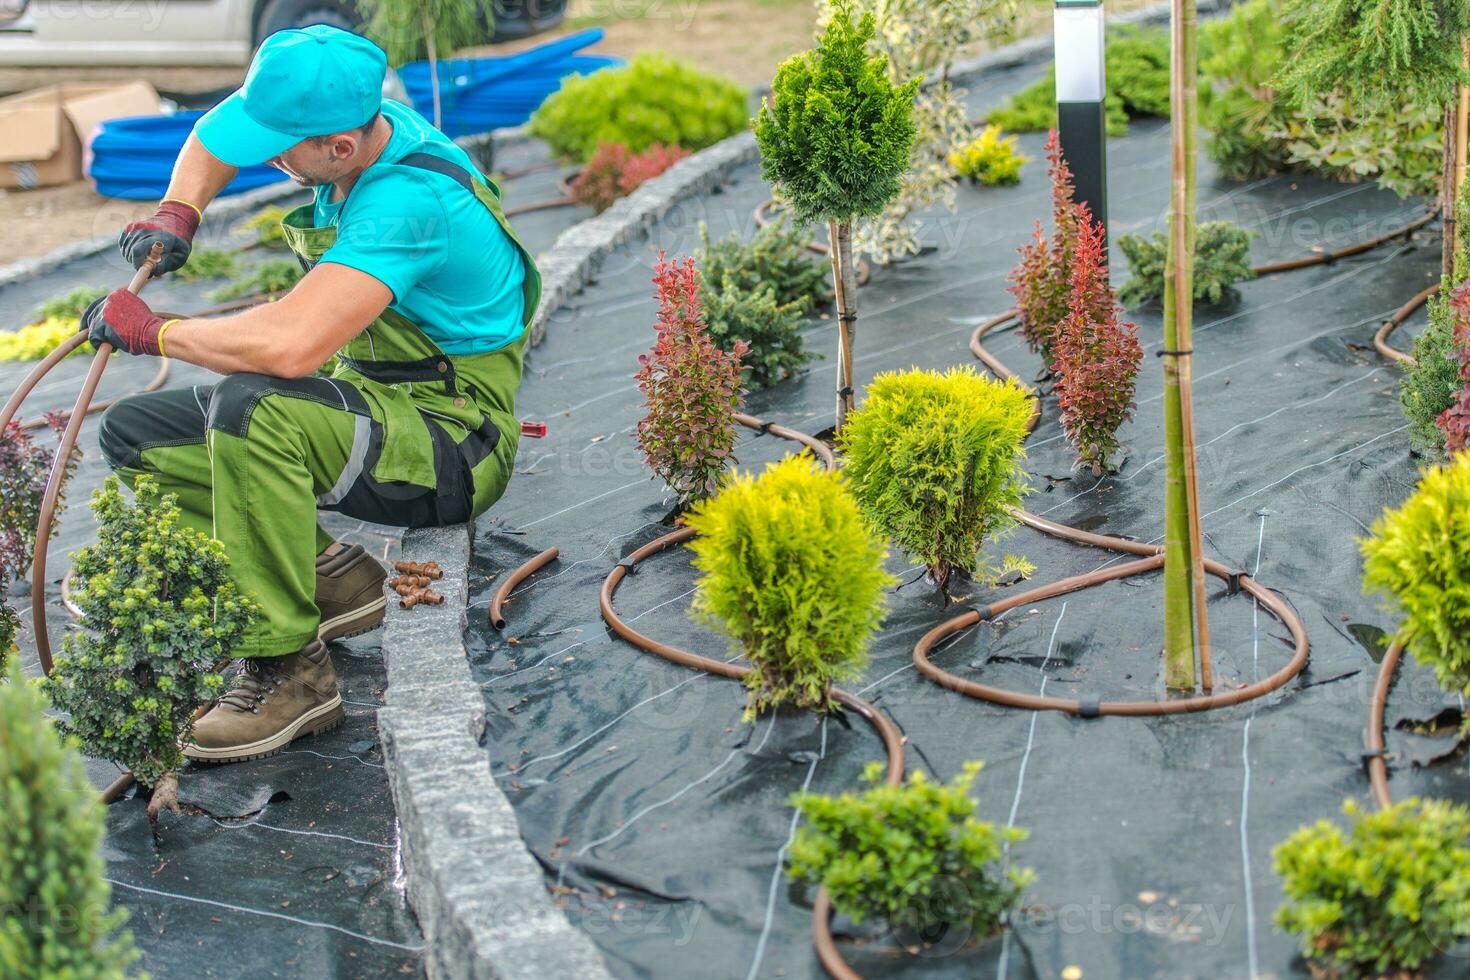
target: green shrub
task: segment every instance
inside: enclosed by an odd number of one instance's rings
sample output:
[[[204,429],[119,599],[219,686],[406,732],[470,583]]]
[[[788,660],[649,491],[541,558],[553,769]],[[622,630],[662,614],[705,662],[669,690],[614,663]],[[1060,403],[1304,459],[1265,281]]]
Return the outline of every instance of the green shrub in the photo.
[[[1279,928],[1299,936],[1301,953],[1314,968],[1314,975],[1351,978],[1409,977],[1470,931],[1470,810],[1444,802],[1412,798],[1383,811],[1365,815],[1352,800],[1342,806],[1352,825],[1348,835],[1328,820],[1300,829],[1274,850],[1274,860],[1287,900],[1275,914]]]
[[[194,709],[217,695],[223,683],[211,667],[225,659],[257,612],[255,599],[240,594],[229,574],[227,559],[221,544],[181,523],[175,496],[163,494],[148,476],[137,479],[133,506],[123,498],[118,480],[113,476],[94,494],[92,506],[100,525],[97,543],[74,554],[75,600],[83,613],[82,629],[68,635],[45,689],[55,706],[71,715],[62,728],[78,738],[85,753],[110,760],[134,773],[142,784],[156,788],[182,764],[181,744],[192,731]]]
[[[206,295],[212,300],[226,300],[261,294],[279,294],[287,292],[302,278],[303,273],[299,262],[294,259],[269,259],[257,265],[245,275]]]
[[[277,206],[267,206],[240,223],[241,228],[255,232],[258,245],[268,248],[284,250],[288,248],[281,222],[290,209]]]
[[[1027,838],[1025,830],[998,826],[975,819],[976,801],[968,794],[982,763],[972,762],[948,785],[930,783],[922,772],[913,772],[904,786],[882,784],[883,764],[874,762],[865,769],[864,778],[872,786],[860,794],[848,792],[836,797],[811,793],[797,793],[791,800],[806,821],[792,840],[788,873],[793,879],[811,885],[826,885],[836,911],[859,923],[869,917],[883,919],[894,929],[931,937],[943,928],[967,923],[981,939],[998,932],[1006,914],[1015,909],[1032,876],[1029,870],[997,867],[1008,847]]]
[[[191,252],[187,262],[172,274],[181,281],[194,281],[234,277],[238,268],[238,258],[234,253],[216,249],[198,249]]]
[[[1200,223],[1197,230],[1193,279],[1194,301],[1210,303],[1235,302],[1240,296],[1233,284],[1255,278],[1249,258],[1249,246],[1253,233],[1224,220]],[[1131,308],[1153,301],[1163,301],[1168,244],[1163,232],[1155,232],[1150,239],[1133,234],[1119,236],[1117,244],[1128,260],[1132,274],[1130,279],[1119,291],[1119,301]]]
[[[765,286],[771,286],[777,305],[796,304],[802,312],[811,312],[828,302],[831,282],[830,266],[816,257],[807,247],[810,240],[806,232],[790,225],[783,217],[757,230],[748,243],[743,243],[737,231],[716,242],[712,243],[706,223],[700,226],[702,246],[697,258],[705,283],[729,283],[742,292],[753,293]]]
[[[1003,136],[999,127],[990,124],[973,140],[952,152],[947,160],[959,176],[984,185],[1003,185],[1019,183],[1021,168],[1029,159],[1016,152],[1016,136]]]
[[[110,909],[111,897],[100,852],[105,832],[102,807],[76,751],[61,739],[44,713],[44,702],[11,655],[0,655],[0,813],[0,905],[7,912],[0,933],[0,964],[6,977],[45,980],[121,980],[137,957],[130,932],[120,931],[127,913]]]
[[[1023,443],[1033,409],[1028,390],[1015,380],[997,381],[981,376],[968,366],[942,372],[919,370],[878,374],[869,385],[863,405],[851,416],[839,440],[848,485],[865,519],[909,556],[922,561],[940,588],[946,587],[954,570],[990,581],[1012,570],[1030,571],[1025,561],[1009,556],[998,571],[983,562],[978,552],[986,539],[1015,525],[1009,509],[1019,504],[1026,489]]]
[[[60,319],[78,320],[82,314],[91,303],[107,295],[109,290],[91,287],[79,287],[63,295],[44,302],[38,310],[32,322],[37,323],[55,318]]]
[[[798,456],[770,464],[758,478],[745,473],[730,480],[718,495],[697,505],[686,521],[700,535],[689,544],[699,573],[693,607],[699,619],[732,637],[732,649],[749,659],[747,719],[783,704],[824,711],[831,708],[830,685],[862,674],[869,640],[883,618],[883,591],[897,581],[884,570],[885,546],[865,525],[840,476]]]
[[[1432,462],[1445,460],[1445,435],[1436,423],[1441,414],[1453,404],[1464,384],[1459,375],[1460,367],[1455,336],[1456,311],[1449,295],[1431,297],[1429,304],[1429,326],[1412,344],[1413,365],[1408,367],[1401,384],[1400,403],[1407,422],[1410,445],[1413,452]]]
[[[644,53],[636,55],[627,65],[605,68],[586,76],[571,75],[564,79],[560,89],[548,98],[530,119],[529,133],[545,140],[558,155],[580,162],[590,159],[600,143],[620,143],[635,154],[657,143],[695,151],[743,130],[748,122],[746,94],[740,86],[662,54]]]
[[[1449,464],[1424,470],[1419,486],[1398,510],[1387,509],[1374,524],[1371,536],[1359,541],[1364,557],[1363,579],[1365,591],[1384,595],[1390,607],[1402,617],[1401,635],[1408,636],[1408,650],[1421,662],[1431,667],[1444,689],[1470,695],[1470,453],[1460,453]]]
[[[1129,118],[1169,115],[1170,54],[1168,32],[1162,29],[1125,26],[1109,29],[1105,49],[1107,88],[1105,104],[1108,136],[1125,136]],[[988,122],[1012,132],[1038,132],[1057,127],[1055,69],[1048,75],[1012,96],[1006,105],[989,113]]]
[[[701,286],[702,304],[710,338],[720,350],[732,350],[737,343],[744,343],[748,348],[739,360],[746,390],[758,390],[772,386],[800,370],[814,356],[804,350],[801,331],[810,322],[798,303],[778,304],[773,286],[766,285],[752,292],[743,291],[727,278],[717,291],[706,283]]]

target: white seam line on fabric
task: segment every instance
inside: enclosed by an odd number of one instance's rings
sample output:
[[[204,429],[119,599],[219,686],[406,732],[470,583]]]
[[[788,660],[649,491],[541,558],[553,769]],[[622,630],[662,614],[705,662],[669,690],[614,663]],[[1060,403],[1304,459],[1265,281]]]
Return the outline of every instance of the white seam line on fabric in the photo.
[[[426,948],[424,944],[410,945],[359,933],[334,924],[301,918],[267,910],[256,909],[215,900],[175,893],[133,884],[110,878],[104,878],[110,885],[157,897],[205,905],[229,911],[271,918],[304,926],[332,931],[368,943],[414,953],[422,952]]]
[[[396,850],[395,846],[365,840],[345,835],[321,831],[295,829],[266,824],[258,821],[238,822],[231,823],[216,817],[209,818],[219,827],[229,830],[240,830],[256,828],[294,835],[326,838],[344,841],[363,846],[386,850]]]
[[[1259,702],[1252,703],[1251,712],[1243,727],[1242,746],[1243,779],[1240,818],[1239,823],[1242,863],[1249,980],[1255,980],[1260,975],[1254,904],[1252,868],[1249,849],[1249,805],[1251,782],[1250,733]],[[1259,600],[1253,596],[1252,638],[1253,650],[1252,682],[1259,679]],[[1252,578],[1258,577],[1262,558],[1266,515],[1261,516],[1257,553]]]
[[[1026,771],[1033,747],[1037,721],[1040,711],[1036,709],[1031,716],[1027,741],[1018,772],[1016,789],[1007,823],[1007,828],[1014,828],[1023,790]],[[1068,606],[1064,600],[1049,641],[1045,658],[1040,669],[1042,676],[1038,696],[1044,696],[1048,677],[1045,672],[1054,650],[1059,628]],[[1007,980],[1011,930],[1007,928],[1003,934],[1003,942],[996,975],[997,980]],[[1009,868],[1010,847],[1005,845],[1006,868]]]
[[[800,821],[800,812],[794,806],[786,841],[778,851],[774,870],[770,882],[762,928],[750,968],[747,973],[746,980],[755,980],[763,957],[773,923],[774,911],[781,874],[786,856],[793,841]],[[809,790],[818,764],[825,758],[827,747],[827,717],[823,716],[820,727],[820,745],[818,755],[810,763],[800,790],[803,794]]]

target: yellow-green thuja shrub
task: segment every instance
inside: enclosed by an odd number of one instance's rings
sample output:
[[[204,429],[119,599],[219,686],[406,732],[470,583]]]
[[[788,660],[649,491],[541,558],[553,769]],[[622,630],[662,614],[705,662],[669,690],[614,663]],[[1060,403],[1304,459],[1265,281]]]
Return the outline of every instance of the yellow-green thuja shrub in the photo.
[[[1276,913],[1276,923],[1282,930],[1299,935],[1301,954],[1313,967],[1313,976],[1352,978],[1417,977],[1419,969],[1470,931],[1470,810],[1445,802],[1413,798],[1381,811],[1365,815],[1352,800],[1342,806],[1352,825],[1348,834],[1327,820],[1300,829],[1274,850],[1275,870],[1281,877],[1286,900]]]
[[[0,654],[0,814],[0,908],[6,912],[0,926],[0,975],[9,978],[69,978],[73,980],[122,979],[137,956],[129,933],[120,930],[126,913],[111,909],[110,892],[99,851],[104,835],[102,807],[75,749],[63,741],[46,715],[42,697],[8,653]]]
[[[982,763],[972,761],[948,784],[930,782],[921,771],[912,773],[906,785],[884,785],[881,762],[868,765],[863,777],[871,786],[862,793],[847,792],[835,797],[812,793],[795,794],[791,801],[807,822],[791,841],[789,875],[800,882],[826,885],[836,910],[858,922],[870,917],[885,919],[892,928],[926,939],[963,924],[983,939],[998,930],[1005,915],[1016,907],[1032,876],[1030,870],[999,867],[1007,847],[1028,837],[1025,830],[994,825],[975,819],[976,802],[968,793]]]
[[[1448,690],[1470,693],[1470,453],[1461,453],[1451,463],[1424,471],[1419,487],[1398,510],[1388,509],[1374,524],[1371,537],[1359,541],[1365,559],[1363,577],[1365,591],[1385,594],[1391,607],[1402,616],[1402,634],[1408,638],[1408,650],[1420,661],[1433,669],[1440,684]]]
[[[935,582],[943,589],[956,571],[991,581],[1007,572],[1032,570],[1024,560],[1008,556],[999,569],[982,560],[979,551],[985,540],[1016,525],[1009,509],[1018,505],[1026,491],[1023,444],[1033,407],[1027,389],[1015,380],[995,381],[965,366],[944,371],[914,370],[879,374],[868,388],[865,403],[852,415],[839,439],[848,485],[865,518],[909,556],[924,562]]]
[[[821,711],[831,707],[830,686],[862,673],[870,637],[883,618],[883,591],[896,580],[884,570],[885,545],[867,526],[839,476],[800,456],[770,464],[760,476],[736,475],[716,496],[697,505],[686,522],[700,534],[689,545],[700,573],[693,605],[697,617],[733,638],[732,649],[749,659],[747,718],[785,703]]]

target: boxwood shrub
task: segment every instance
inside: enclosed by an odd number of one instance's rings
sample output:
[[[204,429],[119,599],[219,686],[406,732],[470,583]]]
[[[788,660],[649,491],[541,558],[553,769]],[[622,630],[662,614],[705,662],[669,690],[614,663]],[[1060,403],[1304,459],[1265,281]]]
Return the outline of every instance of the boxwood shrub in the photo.
[[[561,88],[547,99],[529,120],[529,133],[545,140],[556,154],[578,162],[588,161],[602,143],[619,143],[635,154],[657,143],[696,151],[743,130],[749,123],[746,93],[737,83],[706,73],[660,53],[641,53],[626,65],[605,68],[585,76],[572,75],[563,80]]]
[[[1313,976],[1353,978],[1413,977],[1439,953],[1470,933],[1470,812],[1451,803],[1413,798],[1381,811],[1365,815],[1352,800],[1342,806],[1351,824],[1348,835],[1328,820],[1300,829],[1274,850],[1275,870],[1282,878],[1286,900],[1276,913],[1278,927],[1299,937],[1301,954],[1313,967]]]
[[[1389,509],[1374,523],[1371,536],[1359,542],[1365,559],[1362,579],[1366,591],[1385,595],[1389,606],[1402,617],[1402,631],[1408,638],[1408,648],[1419,661],[1431,667],[1445,690],[1470,694],[1470,453],[1460,453],[1448,464],[1426,470],[1416,491],[1397,510]]]
[[[1012,570],[1030,571],[1024,561],[1008,556],[999,570],[980,558],[980,549],[985,540],[1015,525],[1009,509],[1019,504],[1026,488],[1023,445],[1032,408],[1028,390],[1014,380],[994,381],[965,366],[943,372],[919,370],[878,374],[868,388],[865,401],[850,418],[839,439],[849,486],[866,520],[910,556],[923,562],[936,583],[944,589],[955,571],[989,580]]]
[[[1226,221],[1202,222],[1197,229],[1193,285],[1194,301],[1209,303],[1235,302],[1240,295],[1234,284],[1255,278],[1249,258],[1249,246],[1253,233]],[[1129,263],[1132,276],[1119,290],[1119,301],[1131,308],[1163,299],[1169,242],[1163,232],[1155,232],[1150,239],[1134,234],[1120,235],[1117,242]]]
[[[883,617],[883,591],[896,580],[884,570],[885,544],[865,524],[838,474],[824,470],[807,458],[793,456],[769,465],[759,477],[742,473],[728,482],[718,495],[695,506],[686,521],[700,535],[689,544],[699,576],[693,607],[698,618],[731,636],[733,650],[749,659],[747,718],[785,703],[821,711],[831,707],[830,685],[861,675],[870,639]]]
[[[1027,869],[998,867],[1007,847],[1028,837],[1026,831],[975,820],[976,801],[968,794],[982,764],[972,761],[949,784],[931,783],[922,772],[913,772],[905,785],[893,786],[882,783],[883,764],[868,765],[863,777],[871,787],[860,793],[848,792],[836,797],[811,793],[796,794],[791,801],[806,821],[792,840],[788,873],[795,881],[827,887],[835,910],[857,922],[870,918],[884,919],[895,931],[929,940],[963,924],[983,939],[996,932],[1033,877]]]
[[[137,957],[131,935],[121,929],[127,913],[111,909],[111,897],[99,851],[105,834],[102,807],[75,749],[65,743],[46,716],[44,702],[11,655],[0,653],[0,814],[0,906],[6,913],[0,932],[0,972],[11,978],[72,978],[76,980],[122,980]]]

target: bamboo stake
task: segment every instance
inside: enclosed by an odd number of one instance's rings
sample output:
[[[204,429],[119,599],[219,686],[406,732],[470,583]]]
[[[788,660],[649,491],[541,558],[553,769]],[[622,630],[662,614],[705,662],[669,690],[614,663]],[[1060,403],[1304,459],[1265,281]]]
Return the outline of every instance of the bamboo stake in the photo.
[[[1444,149],[1441,180],[1441,208],[1443,227],[1442,256],[1442,275],[1453,280],[1455,245],[1458,236],[1456,207],[1457,189],[1456,181],[1458,152],[1458,106],[1457,101],[1446,107],[1444,115]]]
[[[833,269],[834,297],[839,329],[838,371],[835,432],[840,433],[845,425],[847,416],[854,406],[852,345],[856,329],[856,310],[849,304],[856,287],[851,252],[851,222],[833,220],[828,223],[832,246],[830,250]]]
[[[1460,194],[1464,193],[1467,167],[1467,140],[1470,140],[1470,86],[1462,84],[1457,87],[1457,106],[1455,135],[1456,141],[1454,182],[1457,209]],[[1470,271],[1458,268],[1459,242],[1458,215],[1454,222],[1455,238],[1449,244],[1451,277],[1461,276]],[[1462,40],[1462,65],[1470,71],[1470,36]]]
[[[1188,325],[1192,310],[1192,136],[1186,63],[1193,54],[1194,4],[1191,0],[1171,0],[1171,65],[1172,177],[1164,304],[1164,399],[1166,449],[1165,568],[1165,684],[1173,690],[1193,689],[1195,681],[1194,608],[1195,598],[1191,585],[1194,562],[1189,484],[1191,467],[1186,459],[1185,408],[1187,389],[1181,382],[1181,369],[1188,359],[1180,354],[1187,349]]]

